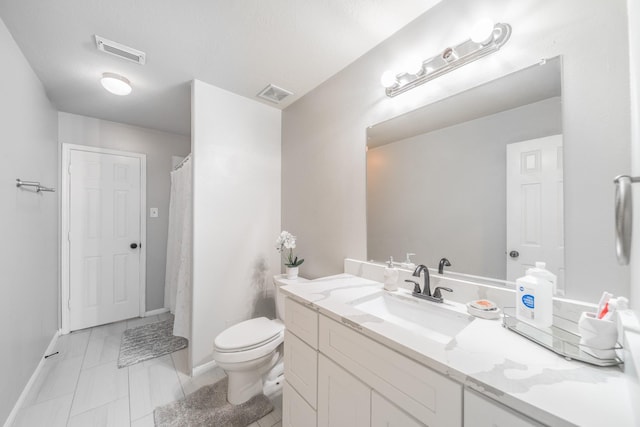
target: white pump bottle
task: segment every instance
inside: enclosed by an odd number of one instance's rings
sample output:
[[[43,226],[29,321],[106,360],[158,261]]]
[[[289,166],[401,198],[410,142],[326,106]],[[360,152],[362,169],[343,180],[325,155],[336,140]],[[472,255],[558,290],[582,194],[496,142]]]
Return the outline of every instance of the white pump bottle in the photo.
[[[550,327],[553,322],[553,296],[556,279],[556,276],[552,273],[545,269],[546,265],[544,262],[536,262],[536,267],[528,269],[525,276],[516,279],[516,317],[520,320],[537,327],[543,328]]]

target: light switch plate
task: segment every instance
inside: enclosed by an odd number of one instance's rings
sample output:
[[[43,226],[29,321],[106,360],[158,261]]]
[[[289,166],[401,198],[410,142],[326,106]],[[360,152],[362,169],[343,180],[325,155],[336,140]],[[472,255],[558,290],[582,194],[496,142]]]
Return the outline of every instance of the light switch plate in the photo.
[[[158,208],[150,208],[150,217],[153,218],[158,218],[159,214],[159,212]]]

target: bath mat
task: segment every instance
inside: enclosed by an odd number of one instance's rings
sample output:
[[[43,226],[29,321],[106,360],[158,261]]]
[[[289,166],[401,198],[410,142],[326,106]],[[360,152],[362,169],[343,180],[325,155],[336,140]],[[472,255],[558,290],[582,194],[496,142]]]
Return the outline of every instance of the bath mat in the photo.
[[[179,427],[188,426],[192,427],[203,426],[228,427],[245,427],[255,422],[273,410],[273,403],[263,394],[255,396],[245,403],[238,405],[233,405],[227,402],[227,379],[226,377],[213,384],[202,387],[193,393],[175,402],[154,409],[154,421],[156,427]]]
[[[188,344],[188,340],[182,337],[177,337],[172,334],[173,330],[173,317],[166,320],[137,327],[125,330],[122,337],[118,362],[118,367],[123,368],[140,362],[158,357],[186,348]]]

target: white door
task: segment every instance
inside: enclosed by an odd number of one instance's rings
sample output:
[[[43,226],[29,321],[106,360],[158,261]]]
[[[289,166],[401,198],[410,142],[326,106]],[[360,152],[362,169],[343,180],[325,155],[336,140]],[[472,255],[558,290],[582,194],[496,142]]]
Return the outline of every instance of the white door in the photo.
[[[564,286],[563,178],[562,135],[546,137],[507,145],[507,252],[506,256],[507,272],[507,280],[512,281],[524,275],[526,269],[534,266],[536,261],[546,262],[548,269],[558,276],[558,292],[562,293]]]
[[[69,233],[69,330],[75,330],[140,316],[141,260],[141,208],[142,160],[139,155],[128,156],[72,149],[69,155],[68,229]]]

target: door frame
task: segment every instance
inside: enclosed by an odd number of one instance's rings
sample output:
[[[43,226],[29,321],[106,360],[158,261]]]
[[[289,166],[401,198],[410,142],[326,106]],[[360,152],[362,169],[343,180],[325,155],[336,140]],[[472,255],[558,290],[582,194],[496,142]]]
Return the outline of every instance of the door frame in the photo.
[[[60,237],[61,271],[60,302],[61,324],[61,334],[70,334],[70,245],[69,238],[70,200],[69,196],[70,188],[69,164],[72,150],[123,156],[136,158],[140,159],[140,239],[142,244],[140,250],[139,297],[139,315],[143,316],[146,311],[146,195],[146,154],[73,144],[62,143],[60,199]]]

